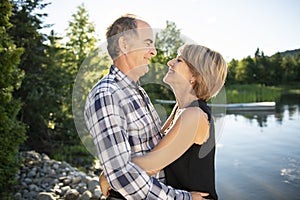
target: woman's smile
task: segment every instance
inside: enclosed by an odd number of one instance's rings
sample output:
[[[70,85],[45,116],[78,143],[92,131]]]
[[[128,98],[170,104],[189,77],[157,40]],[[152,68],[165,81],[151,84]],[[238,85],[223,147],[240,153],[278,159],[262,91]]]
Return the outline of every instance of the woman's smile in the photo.
[[[175,70],[171,68],[169,68],[168,73],[169,74],[174,74],[175,72]]]

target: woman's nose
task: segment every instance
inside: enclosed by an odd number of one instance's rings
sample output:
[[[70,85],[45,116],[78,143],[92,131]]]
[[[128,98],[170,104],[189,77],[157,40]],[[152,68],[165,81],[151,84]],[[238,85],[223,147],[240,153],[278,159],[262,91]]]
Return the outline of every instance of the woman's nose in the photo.
[[[173,67],[174,65],[174,63],[175,59],[173,59],[169,61],[168,60],[167,64],[169,67]]]

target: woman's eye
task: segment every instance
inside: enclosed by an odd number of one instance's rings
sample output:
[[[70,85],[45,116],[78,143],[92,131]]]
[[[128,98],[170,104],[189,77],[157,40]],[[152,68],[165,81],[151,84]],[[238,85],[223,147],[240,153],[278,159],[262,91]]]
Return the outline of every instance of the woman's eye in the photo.
[[[178,58],[177,61],[178,62],[182,62],[182,60]]]

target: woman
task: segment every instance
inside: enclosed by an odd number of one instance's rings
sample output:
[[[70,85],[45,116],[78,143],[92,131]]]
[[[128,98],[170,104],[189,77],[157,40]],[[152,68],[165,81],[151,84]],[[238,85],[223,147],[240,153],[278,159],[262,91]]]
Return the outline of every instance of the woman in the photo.
[[[168,84],[172,89],[175,95],[177,102],[170,116],[163,126],[161,131],[165,135],[158,145],[150,152],[143,156],[132,158],[134,162],[151,175],[162,169],[165,171],[167,184],[175,188],[190,191],[195,191],[200,192],[204,199],[218,199],[215,187],[215,166],[214,162],[215,156],[215,134],[213,118],[209,107],[206,102],[220,91],[224,84],[227,73],[227,64],[220,54],[205,47],[200,45],[185,45],[179,48],[177,58],[173,59],[168,62],[169,70],[164,78],[164,82]],[[101,187],[104,191],[104,184],[101,183]]]

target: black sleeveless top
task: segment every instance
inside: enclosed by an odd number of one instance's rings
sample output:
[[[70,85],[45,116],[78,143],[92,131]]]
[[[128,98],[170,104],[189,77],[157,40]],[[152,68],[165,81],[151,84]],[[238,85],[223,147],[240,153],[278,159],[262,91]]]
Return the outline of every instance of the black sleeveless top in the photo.
[[[209,196],[204,198],[217,200],[218,198],[215,188],[215,132],[213,119],[211,115],[211,111],[206,102],[199,100],[191,103],[188,107],[199,107],[208,115],[208,119],[210,123],[210,135],[208,139],[205,143],[201,145],[193,144],[182,156],[166,167],[164,168],[166,179],[166,183],[174,188],[189,191],[196,191],[209,193]]]

